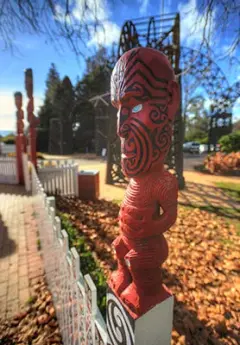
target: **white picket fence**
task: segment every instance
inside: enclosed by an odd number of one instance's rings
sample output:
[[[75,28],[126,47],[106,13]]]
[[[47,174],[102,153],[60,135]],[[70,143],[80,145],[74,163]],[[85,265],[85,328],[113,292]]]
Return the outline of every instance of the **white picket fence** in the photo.
[[[75,248],[69,249],[68,235],[66,231],[61,229],[60,217],[56,217],[55,198],[47,196],[33,165],[31,165],[32,179],[32,191],[34,202],[37,224],[40,236],[41,244],[43,251],[44,267],[49,288],[52,294],[60,329],[62,336],[64,345],[106,345],[107,341],[106,324],[97,306],[97,290],[89,274],[84,276],[81,272],[81,267],[80,258]]]
[[[59,164],[54,166],[47,166],[38,164],[38,175],[42,185],[46,193],[51,194],[57,194],[71,196],[78,196],[79,191],[78,190],[78,165],[73,163],[66,165],[61,165],[61,163],[57,163]],[[63,164],[67,162],[62,162]]]
[[[1,157],[0,155],[0,184],[17,184],[19,183],[18,179],[17,162],[16,157]]]

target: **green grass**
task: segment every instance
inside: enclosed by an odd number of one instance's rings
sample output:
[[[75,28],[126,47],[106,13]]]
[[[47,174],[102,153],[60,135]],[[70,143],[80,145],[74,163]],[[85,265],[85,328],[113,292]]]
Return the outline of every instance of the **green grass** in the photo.
[[[195,208],[212,213],[214,213],[219,216],[223,217],[232,222],[233,218],[234,219],[239,222],[240,220],[240,214],[237,209],[230,207],[218,207],[210,205],[203,206],[195,204],[193,205],[187,205],[183,204],[179,203],[182,207],[190,209]]]
[[[223,217],[226,223],[230,225],[234,225],[236,229],[236,232],[237,236],[240,236],[240,214],[237,210],[233,208],[223,207],[216,207],[209,205],[210,206],[190,205],[186,205],[180,204],[181,206],[182,207],[189,210],[190,209],[197,208],[201,210],[216,214],[218,216]]]
[[[232,240],[226,239],[221,239],[220,241],[225,245],[233,247],[231,246],[234,246],[234,242]]]
[[[224,182],[215,182],[215,185],[219,188],[223,190],[227,195],[233,199],[238,202],[240,202],[240,183]]]
[[[41,243],[40,239],[37,239],[37,250],[40,251],[41,249]]]
[[[32,217],[35,219],[38,215],[38,213],[34,211],[32,214]]]
[[[116,204],[120,206],[122,202],[122,200],[118,199],[114,199],[113,198],[112,203]]]
[[[26,302],[27,305],[30,305],[36,302],[37,298],[37,296],[30,296]]]
[[[65,213],[58,212],[58,216],[60,217],[61,221],[62,228],[65,229],[68,234],[69,238],[69,247],[75,247],[78,252],[80,257],[81,267],[81,271],[83,275],[87,274],[89,273],[95,284],[97,288],[98,294],[97,303],[99,308],[101,312],[104,317],[106,316],[106,297],[107,287],[106,278],[103,271],[99,266],[94,257],[91,251],[88,247],[86,243],[85,237],[79,233],[79,230],[74,227],[71,222],[69,218],[69,214]]]

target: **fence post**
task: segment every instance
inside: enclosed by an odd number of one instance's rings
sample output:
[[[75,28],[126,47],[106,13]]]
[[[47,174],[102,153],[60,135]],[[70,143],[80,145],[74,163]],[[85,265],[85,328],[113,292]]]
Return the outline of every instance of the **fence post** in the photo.
[[[97,292],[96,287],[90,275],[88,274],[84,276],[84,282],[86,294],[86,331],[87,343],[96,345],[95,344],[95,319],[97,311]]]
[[[74,180],[75,196],[77,196],[78,198],[79,194],[79,187],[78,172],[78,165],[76,165],[74,171]]]
[[[49,202],[50,207],[54,208],[55,211],[56,209],[56,202],[55,197],[52,196],[47,198]]]

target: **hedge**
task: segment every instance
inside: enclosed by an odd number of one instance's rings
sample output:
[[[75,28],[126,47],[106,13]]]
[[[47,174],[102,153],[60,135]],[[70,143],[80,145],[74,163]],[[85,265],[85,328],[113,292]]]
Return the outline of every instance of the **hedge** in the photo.
[[[219,139],[219,143],[221,148],[221,151],[227,153],[240,151],[240,131],[236,131],[228,135],[223,136]]]

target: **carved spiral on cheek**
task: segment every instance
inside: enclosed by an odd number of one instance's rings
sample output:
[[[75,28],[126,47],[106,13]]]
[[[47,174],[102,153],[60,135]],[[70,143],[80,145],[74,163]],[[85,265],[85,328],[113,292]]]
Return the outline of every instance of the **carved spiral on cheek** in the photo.
[[[134,334],[132,326],[128,317],[123,307],[117,298],[112,293],[108,293],[107,318],[107,323],[108,335],[110,339],[110,343],[116,345],[134,345]]]
[[[124,124],[120,126],[119,131],[119,135],[124,138],[125,138],[127,137],[130,130],[130,126],[128,124],[124,123]]]
[[[167,116],[168,115],[159,109],[155,109],[151,111],[149,116],[150,116],[151,121],[156,124],[160,124],[164,122],[166,120]]]
[[[152,136],[153,145],[154,149],[153,154],[153,161],[156,161],[159,157],[161,152],[166,152],[169,150],[171,143],[172,129],[170,125],[168,124],[167,124],[162,128],[157,128],[153,131]]]
[[[125,153],[132,153],[134,157],[128,158],[123,160],[123,169],[127,176],[132,177],[138,175],[139,173],[148,171],[151,165],[151,159],[148,158],[152,156],[152,143],[147,129],[138,119],[133,119],[130,125],[131,131],[129,139],[125,140],[124,149]]]

